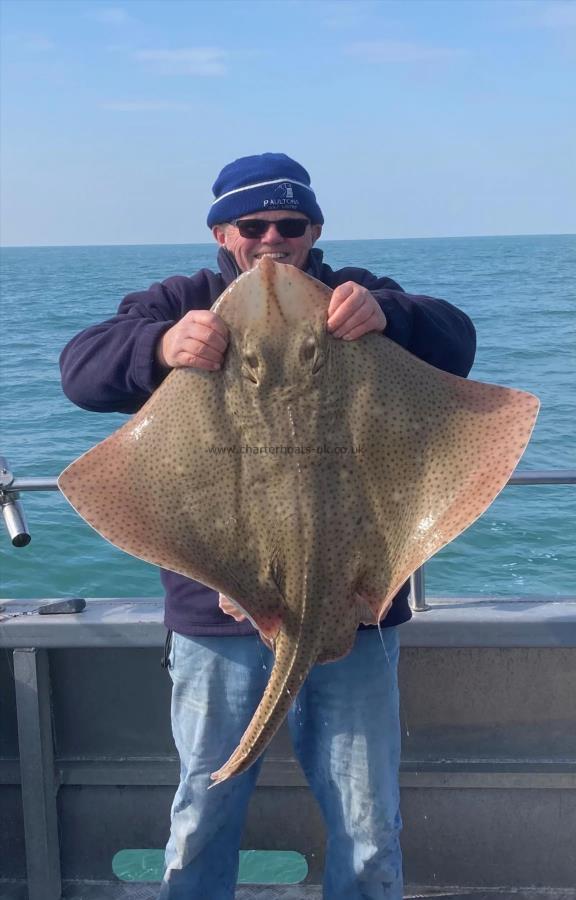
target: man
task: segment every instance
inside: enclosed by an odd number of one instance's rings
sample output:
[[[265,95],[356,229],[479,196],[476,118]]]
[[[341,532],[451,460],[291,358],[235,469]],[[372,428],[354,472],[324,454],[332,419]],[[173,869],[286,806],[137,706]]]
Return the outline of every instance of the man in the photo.
[[[381,332],[431,364],[464,377],[471,367],[475,347],[474,328],[463,313],[441,300],[407,295],[395,282],[356,267],[333,271],[315,248],[324,220],[305,169],[286,155],[270,153],[237,159],[223,169],[214,185],[214,198],[207,221],[219,246],[219,273],[203,269],[192,277],[176,276],[125,298],[116,316],[81,333],[66,346],[61,361],[64,392],[77,404],[91,410],[135,412],[173,367],[190,366],[215,371],[222,366],[228,342],[228,327],[209,308],[228,284],[266,255],[306,271],[333,289],[326,327],[336,339],[354,340],[371,331]],[[237,744],[262,695],[271,667],[273,656],[235,606],[210,589],[174,573],[161,572],[166,594],[165,622],[173,637],[167,660],[173,682],[172,727],[181,762],[181,780],[172,808],[171,833],[166,852],[166,872],[159,896],[164,900],[229,900],[234,897],[239,845],[248,802],[262,759],[243,774],[208,791],[210,774]],[[288,717],[295,750],[325,818],[328,836],[324,890],[325,900],[400,900],[402,894],[398,773],[400,750],[397,677],[398,625],[410,618],[405,584],[378,630],[361,626],[354,649],[345,659],[312,668]]]

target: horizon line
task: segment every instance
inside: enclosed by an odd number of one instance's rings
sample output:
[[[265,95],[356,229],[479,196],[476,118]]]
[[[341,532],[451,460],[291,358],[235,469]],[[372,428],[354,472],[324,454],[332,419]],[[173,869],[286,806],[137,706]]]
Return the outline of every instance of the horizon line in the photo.
[[[576,232],[525,232],[512,234],[484,234],[421,236],[377,238],[320,238],[318,244],[326,243],[385,242],[416,240],[463,240],[481,238],[555,237],[576,237]],[[176,246],[181,247],[194,246],[217,247],[216,242],[212,241],[188,242],[162,242],[152,243],[130,242],[105,243],[53,244],[0,244],[0,249],[55,249],[129,247],[161,247]]]

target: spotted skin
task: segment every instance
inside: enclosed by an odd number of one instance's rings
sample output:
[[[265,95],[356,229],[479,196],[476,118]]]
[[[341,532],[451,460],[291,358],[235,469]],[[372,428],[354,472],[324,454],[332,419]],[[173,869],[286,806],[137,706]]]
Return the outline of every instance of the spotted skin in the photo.
[[[296,269],[266,258],[232,284],[212,307],[229,325],[231,339],[222,371],[212,372],[190,368],[174,370],[138,413],[121,429],[70,465],[60,476],[59,487],[80,515],[109,541],[129,553],[202,582],[231,598],[246,612],[275,651],[275,663],[263,698],[239,745],[212,778],[217,783],[247,769],[264,750],[284,718],[312,664],[340,658],[351,649],[359,622],[376,623],[385,615],[396,592],[413,571],[478,518],[504,486],[528,443],[539,405],[533,394],[458,378],[426,364],[378,333],[348,343],[334,338],[325,330],[330,289]]]

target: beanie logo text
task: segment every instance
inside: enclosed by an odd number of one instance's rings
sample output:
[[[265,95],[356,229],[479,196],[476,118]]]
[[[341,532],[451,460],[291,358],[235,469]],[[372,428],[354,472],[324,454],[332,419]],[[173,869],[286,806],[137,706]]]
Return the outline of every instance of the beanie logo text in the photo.
[[[276,187],[274,191],[274,197],[263,201],[263,208],[278,209],[288,208],[289,209],[297,210],[300,204],[298,199],[295,198],[292,185],[288,182],[283,182]]]

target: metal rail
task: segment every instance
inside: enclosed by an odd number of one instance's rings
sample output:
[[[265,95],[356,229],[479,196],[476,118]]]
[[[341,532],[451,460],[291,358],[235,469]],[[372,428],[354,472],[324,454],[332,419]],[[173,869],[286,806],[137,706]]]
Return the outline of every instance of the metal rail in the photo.
[[[576,469],[543,470],[538,469],[517,472],[511,476],[506,485],[547,485],[552,484],[563,485],[576,484]],[[10,484],[5,486],[0,485],[0,490],[8,493],[13,492],[29,492],[58,490],[57,477],[23,477],[14,479]]]
[[[24,546],[31,540],[26,527],[21,505],[18,501],[19,492],[52,491],[59,490],[57,478],[33,477],[15,478],[9,470],[5,459],[0,456],[0,503],[8,531],[15,546]],[[538,469],[515,472],[506,485],[565,485],[576,484],[576,469],[542,470]],[[424,565],[411,575],[411,603],[413,611],[423,611],[429,608],[426,601]],[[21,517],[21,525],[14,524]]]
[[[513,473],[506,486],[513,485],[565,485],[576,484],[576,469],[561,469],[557,470],[530,470]],[[410,579],[410,592],[412,609],[416,612],[421,612],[430,608],[426,601],[424,565],[414,572]]]
[[[15,492],[53,491],[59,490],[56,477],[25,477],[21,478],[16,478],[8,485],[1,488],[5,493]]]

